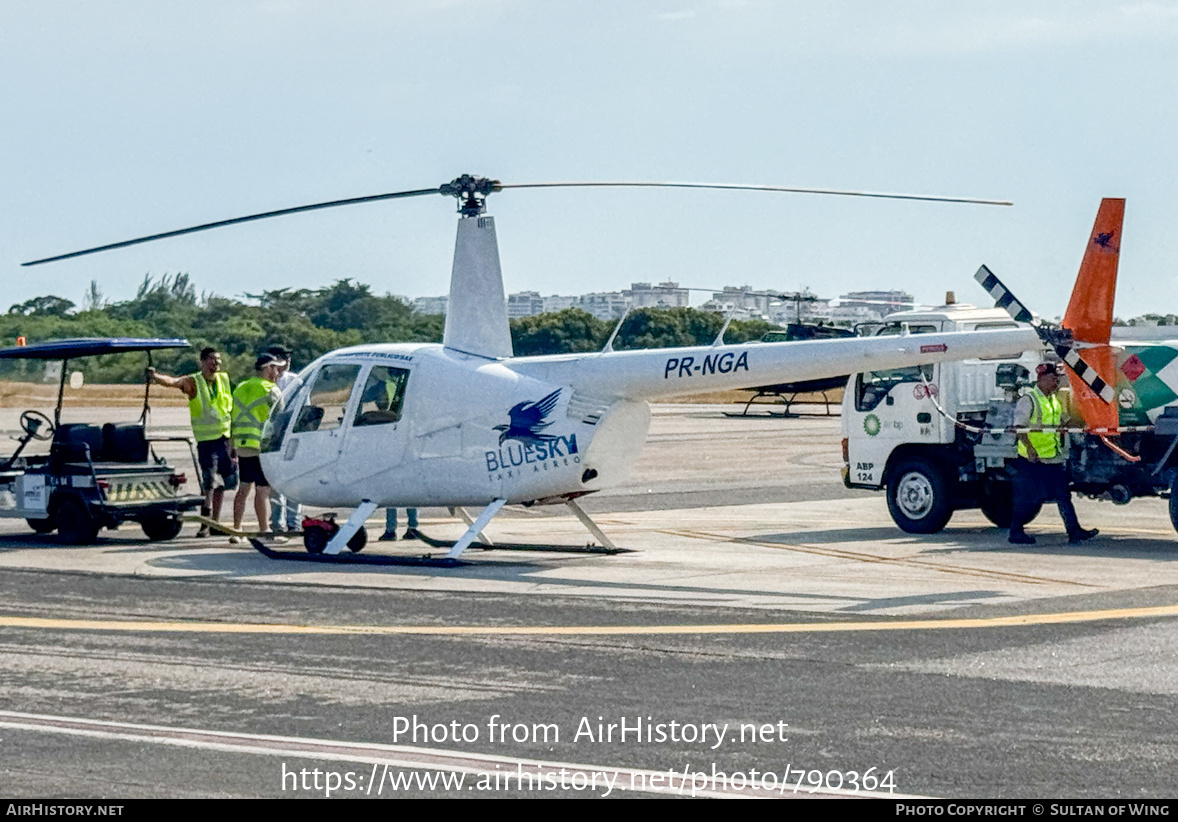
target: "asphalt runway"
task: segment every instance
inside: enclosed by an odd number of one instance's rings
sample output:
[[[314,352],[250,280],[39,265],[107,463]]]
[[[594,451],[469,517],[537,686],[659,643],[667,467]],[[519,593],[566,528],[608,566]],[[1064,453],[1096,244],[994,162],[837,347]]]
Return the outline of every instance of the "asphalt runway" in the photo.
[[[622,487],[586,500],[586,509],[627,553],[615,556],[513,551],[478,552],[460,569],[322,566],[274,561],[222,540],[197,540],[190,525],[173,543],[146,543],[135,527],[104,533],[100,545],[73,549],[29,534],[18,521],[0,519],[0,785],[9,797],[263,797],[805,795],[897,794],[940,797],[1144,799],[1173,796],[1177,743],[1178,545],[1163,501],[1142,500],[1125,507],[1080,500],[1080,519],[1103,533],[1090,544],[1068,546],[1055,512],[1044,513],[1032,528],[1040,543],[1014,548],[976,512],[960,512],[942,534],[917,539],[893,528],[881,497],[841,487],[837,418],[729,419],[712,407],[657,406],[649,442],[634,476]],[[589,535],[560,508],[504,512],[486,531],[496,541],[584,545]],[[460,535],[463,525],[432,509],[423,513],[423,530],[445,539]],[[366,552],[424,551],[418,543],[375,543]]]

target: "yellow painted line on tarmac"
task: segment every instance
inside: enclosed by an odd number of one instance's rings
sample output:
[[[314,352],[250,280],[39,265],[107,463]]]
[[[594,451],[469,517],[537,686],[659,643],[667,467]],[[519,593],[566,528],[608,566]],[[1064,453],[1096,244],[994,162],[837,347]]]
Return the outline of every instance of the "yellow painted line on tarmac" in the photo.
[[[998,628],[1178,616],[1178,605],[1133,608],[1032,614],[1015,616],[961,619],[935,619],[855,622],[587,626],[468,626],[288,625],[284,624],[60,619],[34,617],[0,616],[0,628],[157,633],[313,635],[355,635],[496,636],[587,636],[809,633],[826,633]]]

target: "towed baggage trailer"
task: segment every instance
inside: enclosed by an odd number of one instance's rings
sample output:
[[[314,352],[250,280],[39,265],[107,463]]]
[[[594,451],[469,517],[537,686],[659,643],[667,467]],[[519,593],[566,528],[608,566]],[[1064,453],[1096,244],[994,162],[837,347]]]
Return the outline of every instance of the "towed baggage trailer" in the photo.
[[[0,359],[62,361],[61,376],[53,419],[38,410],[27,410],[21,414],[19,443],[10,457],[0,457],[0,518],[24,518],[36,533],[47,534],[56,531],[59,542],[70,544],[93,544],[101,528],[116,528],[125,521],[137,521],[150,541],[169,540],[180,534],[183,513],[200,507],[205,495],[181,492],[188,478],[157,453],[155,444],[171,441],[186,442],[198,486],[202,480],[191,437],[146,436],[150,384],[145,385],[143,410],[137,423],[93,422],[62,424],[61,416],[70,359],[119,353],[145,352],[147,365],[151,365],[151,351],[189,347],[184,339],[88,338],[45,342],[0,349]],[[24,454],[33,441],[50,441],[49,454]]]

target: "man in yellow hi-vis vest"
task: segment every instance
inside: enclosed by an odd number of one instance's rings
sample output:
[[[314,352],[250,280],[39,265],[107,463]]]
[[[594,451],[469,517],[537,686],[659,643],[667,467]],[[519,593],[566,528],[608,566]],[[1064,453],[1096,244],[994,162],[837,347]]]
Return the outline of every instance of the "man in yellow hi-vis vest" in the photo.
[[[227,374],[221,370],[222,361],[220,353],[213,348],[207,347],[200,352],[200,372],[179,377],[158,374],[153,368],[148,368],[148,378],[157,384],[178,389],[188,398],[193,434],[197,444],[198,458],[207,499],[201,509],[203,516],[219,520],[225,490],[231,490],[237,486],[236,466],[229,439],[231,427],[232,397],[230,384]],[[197,533],[197,537],[206,537],[209,533],[208,525],[202,525]]]
[[[1065,454],[1058,429],[1064,424],[1065,414],[1058,392],[1060,382],[1059,365],[1045,361],[1036,368],[1037,380],[1031,391],[1021,397],[1015,409],[1014,424],[1016,428],[1033,429],[1017,434],[1019,458],[1014,466],[1012,518],[1008,541],[1015,544],[1034,544],[1036,540],[1024,532],[1025,525],[1033,518],[1037,504],[1054,500],[1057,504],[1071,543],[1079,543],[1097,536],[1097,529],[1084,529],[1080,525],[1072,502]]]
[[[272,408],[282,400],[276,381],[286,361],[271,352],[263,352],[255,361],[256,376],[241,383],[233,393],[232,442],[238,458],[241,483],[234,500],[234,529],[240,531],[250,492],[254,489],[254,507],[258,520],[258,528],[263,537],[274,537],[266,531],[270,516],[269,484],[260,465],[261,443],[263,428]],[[242,541],[241,537],[234,535],[229,542],[237,543]]]

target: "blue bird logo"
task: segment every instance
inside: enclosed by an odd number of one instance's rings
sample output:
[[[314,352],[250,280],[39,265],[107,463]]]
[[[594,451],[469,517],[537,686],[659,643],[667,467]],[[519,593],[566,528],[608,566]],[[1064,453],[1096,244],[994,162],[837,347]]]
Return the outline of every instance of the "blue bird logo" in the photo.
[[[1111,251],[1118,251],[1117,247],[1113,246],[1113,238],[1116,233],[1111,231],[1097,234],[1093,239],[1094,244]]]
[[[545,418],[554,410],[562,389],[558,389],[537,402],[522,402],[512,407],[509,412],[510,424],[494,426],[494,430],[501,432],[499,440],[501,446],[507,439],[514,439],[521,442],[535,444],[554,441],[558,437],[548,434],[540,433],[552,423]]]

